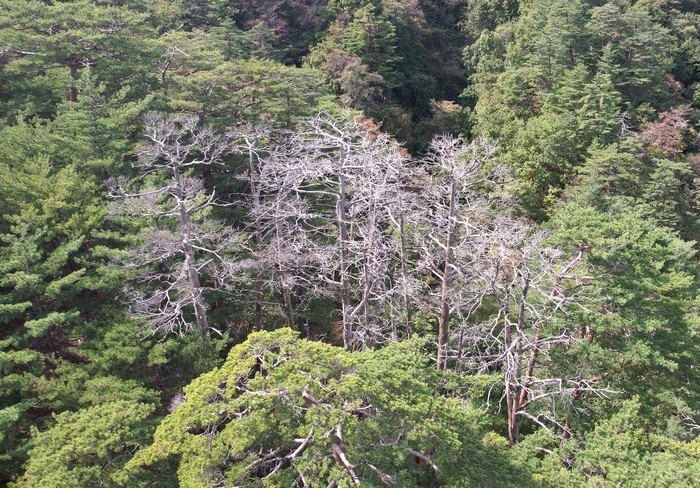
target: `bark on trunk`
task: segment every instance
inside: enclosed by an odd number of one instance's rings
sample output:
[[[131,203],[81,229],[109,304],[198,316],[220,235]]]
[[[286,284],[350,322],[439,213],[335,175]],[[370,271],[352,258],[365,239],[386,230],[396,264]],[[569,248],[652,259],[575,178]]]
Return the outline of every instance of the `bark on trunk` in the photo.
[[[519,435],[519,429],[518,412],[520,408],[519,399],[520,397],[516,379],[517,377],[517,371],[513,371],[510,367],[510,365],[506,365],[505,378],[507,409],[508,431],[509,444],[512,445],[517,439]],[[513,329],[514,325],[509,319],[510,308],[508,304],[508,296],[505,297],[504,304],[504,345],[506,351],[511,351],[513,346]],[[512,362],[517,365],[517,356]],[[510,355],[510,352],[505,353]]]
[[[71,85],[69,86],[69,90],[68,101],[73,103],[77,102],[77,88],[74,83],[74,82],[77,77],[78,69],[83,65],[75,56],[71,56],[68,61],[68,65],[70,69],[71,81]]]
[[[256,330],[261,331],[263,326],[262,319],[262,306],[263,296],[262,289],[263,285],[262,280],[262,270],[258,268],[255,273],[254,286],[254,296],[255,308],[254,321]],[[260,204],[260,200],[259,191],[257,187],[255,179],[257,172],[255,165],[253,150],[249,150],[250,184],[251,193],[253,197],[254,208],[259,208]],[[263,246],[263,242],[260,230],[257,227],[254,232],[254,240],[256,248],[256,252],[259,253]]]
[[[530,356],[528,362],[523,383],[524,388],[521,392],[520,400],[520,404],[523,405],[527,399],[527,389],[531,383],[539,351],[539,330],[535,337],[533,348],[530,352]]]
[[[398,210],[400,211],[399,222],[400,251],[401,269],[402,277],[404,281],[404,286],[407,286],[409,274],[407,262],[406,239],[404,225],[404,211],[402,203],[400,201],[401,208]],[[403,295],[405,314],[405,323],[407,336],[410,338],[412,334],[412,315],[410,294],[406,290]]]
[[[437,368],[440,372],[446,369],[447,357],[447,345],[449,334],[449,326],[450,310],[448,297],[452,279],[453,249],[455,235],[456,219],[456,185],[453,179],[451,186],[450,194],[449,219],[445,239],[445,260],[442,278],[439,321],[438,342]]]
[[[512,445],[517,442],[519,435],[519,430],[520,426],[519,415],[520,408],[518,392],[519,388],[512,385],[507,385],[508,390],[507,397],[508,421],[508,431],[509,445]]]
[[[281,289],[283,301],[283,308],[287,324],[292,329],[297,330],[294,314],[294,310],[292,302],[292,292],[282,260],[282,248],[281,248],[283,236],[282,227],[282,223],[278,217],[276,217],[275,228],[277,243],[277,262]],[[279,215],[279,199],[278,202],[278,208],[277,215]]]
[[[175,183],[175,191],[178,204],[180,233],[182,238],[185,261],[184,265],[188,275],[188,280],[189,290],[197,324],[203,339],[206,342],[210,342],[208,321],[206,315],[206,308],[203,302],[202,291],[199,280],[199,273],[197,269],[194,251],[191,241],[187,211],[184,199],[181,177],[178,164],[173,162],[172,170]]]
[[[344,172],[345,149],[341,149],[339,156],[339,193],[337,199],[336,213],[338,220],[340,255],[340,282],[342,309],[342,315],[343,337],[344,347],[349,350],[352,348],[352,324],[350,315],[352,310],[349,270],[349,254],[348,247],[349,237],[347,228],[346,209],[346,190],[347,184]]]
[[[521,332],[525,326],[526,310],[526,301],[530,283],[529,275],[523,277],[524,282],[523,289],[518,306],[518,314],[516,326],[516,337],[513,337],[513,325],[508,319],[509,311],[507,305],[505,312],[506,322],[506,351],[514,350],[512,361],[512,371],[506,372],[511,376],[506,380],[507,388],[508,428],[510,446],[518,441],[520,425],[520,413],[528,392],[523,386],[528,380],[523,381],[522,364],[524,354]],[[537,355],[531,354],[532,370],[529,363],[527,369],[531,377]]]

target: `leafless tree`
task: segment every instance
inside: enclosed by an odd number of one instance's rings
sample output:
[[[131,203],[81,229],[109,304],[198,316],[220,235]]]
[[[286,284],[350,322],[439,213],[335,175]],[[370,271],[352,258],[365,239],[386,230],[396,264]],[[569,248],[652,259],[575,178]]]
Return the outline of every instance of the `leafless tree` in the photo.
[[[248,168],[242,177],[248,184],[247,198],[249,210],[247,229],[252,241],[250,266],[254,269],[255,279],[256,327],[262,327],[263,288],[281,294],[281,305],[287,326],[296,330],[294,288],[305,279],[304,267],[305,257],[313,245],[308,239],[309,233],[299,227],[298,222],[308,218],[308,205],[293,196],[284,185],[279,184],[288,161],[294,159],[297,152],[292,146],[278,143],[275,139],[285,140],[288,134],[273,135],[259,127],[247,130],[240,138],[244,142],[243,147],[248,156]]]
[[[154,225],[142,232],[142,245],[130,250],[120,261],[123,266],[137,270],[135,280],[124,289],[133,314],[144,321],[149,332],[164,334],[192,332],[190,319],[192,315],[203,338],[209,341],[209,333],[213,330],[208,323],[204,295],[207,291],[224,287],[233,265],[224,258],[237,238],[232,230],[208,217],[212,207],[218,205],[214,190],[207,191],[202,180],[190,175],[191,168],[221,163],[223,157],[234,149],[234,143],[228,135],[217,134],[210,127],[198,127],[196,117],[172,115],[167,117],[157,114],[149,114],[145,120],[145,138],[134,166],[141,170],[141,176],[133,183],[124,178],[111,178],[106,183],[112,196],[118,199],[112,209],[112,215],[149,217],[155,221]],[[200,283],[203,276],[208,280],[206,284]]]
[[[418,235],[421,258],[417,268],[431,277],[430,281],[436,284],[426,291],[431,299],[424,306],[437,315],[439,324],[437,366],[440,371],[447,367],[447,348],[450,321],[456,311],[469,306],[459,295],[465,290],[478,263],[472,249],[475,242],[481,239],[489,219],[488,211],[491,204],[477,188],[481,185],[493,184],[503,176],[504,171],[500,166],[487,167],[497,147],[483,138],[467,144],[461,137],[439,136],[432,141],[426,160],[432,173],[421,191],[424,204],[420,220],[422,229]]]
[[[541,425],[545,419],[557,423],[555,401],[576,398],[586,391],[604,395],[612,392],[599,384],[600,378],[580,370],[575,377],[562,377],[561,370],[548,367],[548,354],[555,348],[568,347],[579,338],[566,319],[573,309],[584,306],[583,289],[592,279],[578,271],[586,247],[582,245],[573,259],[565,260],[561,252],[546,245],[547,234],[538,231],[528,222],[506,216],[496,218],[482,239],[476,239],[472,251],[476,261],[471,279],[472,295],[471,306],[459,311],[461,326],[452,337],[455,347],[447,355],[456,362],[458,368],[472,373],[499,372],[503,375],[504,396],[507,410],[509,439],[512,444],[518,440],[522,418],[528,418]]]
[[[386,203],[387,216],[393,226],[394,244],[394,254],[398,262],[397,274],[392,273],[390,291],[388,302],[391,308],[392,323],[402,323],[409,338],[413,331],[412,317],[414,306],[414,296],[422,287],[418,278],[413,271],[411,260],[411,253],[416,249],[412,245],[408,228],[411,224],[414,216],[420,213],[421,200],[415,190],[421,186],[419,182],[423,182],[426,178],[422,167],[405,165],[399,180],[399,185],[392,194],[388,196]],[[392,325],[392,331],[396,331],[396,325]]]
[[[248,195],[253,212],[260,207],[261,192],[258,175],[259,171],[259,162],[261,155],[260,141],[266,137],[265,131],[261,128],[247,128],[246,130],[239,132],[239,138],[242,142],[240,150],[247,154],[248,168],[244,174],[244,178],[247,182],[249,187]],[[262,330],[263,322],[263,284],[264,265],[259,256],[263,248],[263,231],[255,218],[249,227],[252,244],[251,253],[253,257],[251,261],[254,277],[254,298],[255,308],[254,321],[256,330]]]
[[[390,276],[397,264],[393,231],[398,214],[388,212],[401,189],[401,177],[408,160],[401,147],[385,135],[374,131],[358,119],[337,118],[321,115],[308,120],[261,164],[260,183],[270,197],[258,212],[274,224],[275,232],[272,241],[276,243],[279,275],[289,281],[303,282],[303,288],[312,295],[326,295],[331,292],[340,298],[343,342],[347,348],[363,347],[381,341],[390,334],[391,313],[387,312],[392,294]],[[294,259],[295,274],[285,273]]]

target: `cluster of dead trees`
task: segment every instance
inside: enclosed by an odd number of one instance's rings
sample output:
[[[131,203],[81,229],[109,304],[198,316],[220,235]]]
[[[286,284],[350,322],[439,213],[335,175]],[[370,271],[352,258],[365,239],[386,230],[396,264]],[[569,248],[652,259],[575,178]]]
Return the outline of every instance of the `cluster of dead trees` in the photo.
[[[207,322],[207,292],[246,291],[254,302],[256,327],[263,328],[263,310],[273,298],[282,309],[288,326],[296,329],[298,310],[321,296],[338,305],[343,343],[347,349],[363,349],[416,334],[416,324],[437,323],[436,364],[440,371],[451,367],[463,373],[502,373],[512,441],[518,438],[519,419],[525,415],[540,423],[545,412],[534,416],[525,409],[530,403],[564,393],[571,395],[598,388],[584,379],[538,376],[538,364],[544,364],[550,349],[576,341],[576,329],[565,319],[572,308],[581,306],[583,285],[590,279],[579,272],[584,248],[566,254],[547,245],[548,236],[526,220],[516,217],[504,167],[494,163],[495,145],[483,138],[468,142],[457,136],[435,137],[426,156],[413,160],[397,142],[361,119],[338,118],[322,115],[303,121],[295,131],[282,134],[260,128],[240,127],[224,135],[198,126],[196,118],[152,115],[146,121],[146,136],[136,164],[142,172],[137,180],[113,179],[107,182],[115,201],[113,214],[151,217],[153,224],[143,231],[142,244],[121,257],[121,264],[138,271],[125,291],[131,309],[150,331],[164,334],[192,332],[196,326],[206,340],[214,330]],[[235,230],[211,218],[212,206],[233,204],[222,200],[191,168],[225,164],[233,159],[244,160],[246,227]]]

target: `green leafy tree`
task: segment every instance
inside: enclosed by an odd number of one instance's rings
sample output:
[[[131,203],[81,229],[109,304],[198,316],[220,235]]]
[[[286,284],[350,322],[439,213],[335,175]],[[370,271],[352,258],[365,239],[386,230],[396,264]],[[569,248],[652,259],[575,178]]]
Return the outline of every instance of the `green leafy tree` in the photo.
[[[397,59],[394,53],[396,48],[395,41],[395,28],[391,23],[383,19],[372,7],[366,7],[353,12],[353,19],[341,34],[340,47],[350,53],[359,56],[362,62],[367,64],[370,70],[377,71],[391,86],[392,66]]]
[[[587,9],[585,3],[577,0],[571,1],[545,1],[533,2],[533,7],[528,13],[533,22],[530,26],[535,37],[527,45],[532,50],[525,68],[537,77],[540,89],[546,89],[552,86],[563,73],[572,68],[585,59],[588,44],[587,33],[585,27]]]
[[[395,26],[381,15],[374,6],[366,6],[350,12],[352,20],[338,19],[331,25],[322,41],[314,46],[306,59],[310,66],[323,68],[332,75],[339,76],[351,60],[357,59],[357,63],[366,66],[366,72],[375,73],[382,79],[384,85],[391,86],[394,74],[394,64],[398,59],[395,54],[396,46]],[[342,70],[337,65],[343,57],[347,59]]]
[[[66,412],[57,416],[56,425],[45,431],[34,429],[32,442],[34,446],[30,451],[25,473],[12,487],[71,487],[97,485],[114,487],[123,485],[115,481],[125,464],[141,446],[148,443],[155,424],[149,419],[154,409],[154,404],[119,399],[111,402],[106,402],[75,412]],[[150,472],[148,477],[130,479],[126,486],[138,486],[147,481],[151,486],[173,486],[166,483],[176,481]]]
[[[96,83],[105,83],[105,90],[112,93],[128,86],[140,95],[157,81],[149,61],[155,61],[152,44],[148,41],[154,37],[154,32],[147,23],[147,15],[125,7],[109,6],[88,0],[65,2],[18,1],[6,0],[0,6],[0,50],[2,57],[0,64],[0,79],[2,83],[0,113],[13,115],[16,110],[46,116],[53,113],[55,104],[62,100],[77,101],[81,75],[89,71]]]
[[[584,342],[577,355],[563,360],[573,365],[585,366],[600,373],[614,390],[639,396],[643,416],[655,430],[664,432],[668,423],[692,413],[698,395],[697,370],[693,365],[699,353],[694,338],[695,321],[693,312],[697,288],[694,277],[694,251],[691,243],[682,241],[675,232],[663,226],[627,204],[623,198],[615,198],[606,209],[580,202],[570,202],[559,210],[551,222],[560,242],[571,246],[583,244],[590,246],[585,262],[590,268],[596,297],[590,309],[575,321],[580,324],[578,335]],[[592,398],[584,399],[580,405],[586,405]]]
[[[202,122],[221,128],[228,128],[242,121],[258,123],[278,127],[291,126],[295,118],[314,114],[321,110],[334,110],[334,103],[329,91],[324,85],[321,72],[306,68],[302,69],[283,65],[249,49],[255,32],[226,31],[221,28],[210,33],[201,31],[167,33],[158,40],[161,55],[158,68],[160,72],[162,89],[155,98],[154,105],[159,111],[196,114]]]
[[[582,148],[578,123],[575,117],[569,113],[558,114],[548,113],[529,120],[523,130],[519,132],[511,144],[510,150],[503,157],[506,162],[515,169],[521,199],[529,214],[540,219],[544,218],[543,212],[557,202],[563,189],[571,180],[574,174],[574,168],[581,163],[580,155]]]
[[[329,2],[326,9],[332,23],[317,37],[304,61],[326,72],[336,93],[341,94],[341,102],[359,110],[383,123],[385,130],[406,143],[410,150],[423,152],[446,120],[432,122],[434,102],[456,101],[466,79],[460,56],[466,37],[459,28],[459,12],[464,2],[459,1],[436,5],[429,2],[382,0],[378,1],[349,1]],[[446,129],[456,134],[464,124],[460,117]]]
[[[472,97],[481,95],[486,90],[489,85],[495,84],[499,75],[505,70],[506,44],[504,37],[507,35],[507,30],[504,28],[494,31],[483,31],[479,37],[475,42],[464,49],[463,56],[464,63],[470,73],[471,86],[467,87],[461,97]]]
[[[181,486],[215,486],[222,483],[240,486],[347,486],[364,484],[378,486],[433,486],[437,483],[464,487],[485,481],[503,486],[527,486],[527,480],[506,461],[494,443],[490,446],[481,427],[482,415],[459,400],[438,394],[442,376],[428,365],[417,342],[395,344],[381,350],[352,354],[328,345],[301,340],[288,328],[271,333],[254,333],[245,343],[235,347],[222,367],[201,377],[185,389],[182,402],[158,427],[153,445],[137,454],[127,467],[132,469],[169,459],[178,463],[178,478]]]
[[[23,161],[49,157],[54,171],[74,164],[76,171],[87,176],[90,181],[94,178],[103,179],[114,173],[125,172],[129,166],[124,155],[132,151],[135,144],[134,138],[140,131],[143,115],[148,109],[152,97],[141,99],[129,97],[127,88],[111,95],[104,92],[101,86],[93,84],[87,77],[81,85],[81,98],[77,103],[63,102],[57,105],[52,120],[36,117],[3,126],[0,132],[5,142],[0,150],[0,158],[15,168],[22,168]]]
[[[326,19],[323,10],[326,2],[319,2],[315,0],[261,0],[254,2],[247,0],[215,0],[210,3],[217,18],[224,25],[223,19],[227,17],[233,20],[237,28],[246,32],[250,32],[258,26],[263,26],[273,34],[270,38],[270,45],[275,52],[274,58],[286,65],[298,64],[300,58],[308,52],[309,39],[324,26]]]
[[[172,80],[178,88],[171,91],[172,99],[167,102],[171,110],[197,114],[204,120],[216,126],[226,127],[243,120],[281,126],[291,126],[295,117],[308,116],[324,109],[334,110],[331,98],[321,82],[320,73],[314,70],[287,67],[271,61],[253,59],[246,61],[241,60],[221,64],[210,70],[188,74],[184,72]]]
[[[652,487],[676,488],[697,486],[699,445],[698,440],[689,441],[677,441],[645,431],[639,424],[643,422],[638,399],[634,398],[620,402],[614,414],[597,422],[593,430],[575,441],[570,441],[563,444],[548,433],[542,432],[527,438],[510,452],[523,465],[528,466],[540,487],[598,487],[612,484],[643,488]]]
[[[691,166],[686,158],[678,155],[679,129],[662,129],[659,136],[654,134],[655,130],[643,130],[638,138],[627,138],[616,144],[605,147],[595,145],[590,148],[590,155],[579,172],[579,187],[572,190],[573,193],[581,193],[601,209],[609,209],[611,204],[625,200],[629,206],[633,206],[647,218],[651,218],[663,225],[676,231],[686,240],[695,239],[698,234],[698,218],[695,211],[694,186],[694,178]],[[674,160],[668,158],[669,153],[662,150],[660,146],[667,146]]]
[[[511,25],[499,26],[495,32],[482,33],[480,40],[465,51],[473,85],[464,92],[466,97],[477,98],[474,111],[475,129],[502,140],[502,157],[516,172],[519,193],[523,200],[525,213],[539,220],[546,219],[563,190],[575,182],[577,169],[581,167],[592,144],[613,144],[629,127],[629,119],[640,125],[655,118],[654,110],[666,110],[673,96],[678,97],[681,89],[667,74],[672,67],[671,40],[668,29],[654,20],[644,9],[622,3],[611,2],[604,5],[586,1],[564,2],[544,0],[532,2],[523,8],[522,16]]]
[[[472,39],[477,39],[482,35],[490,31],[494,31],[497,27],[517,17],[518,11],[518,1],[510,0],[470,0],[466,2],[466,17],[463,21],[463,28]]]
[[[633,7],[627,8],[612,2],[591,10],[591,19],[587,27],[590,32],[592,49],[599,57],[599,70],[610,75],[612,82],[621,93],[624,101],[632,107],[638,106],[645,102],[661,108],[665,108],[668,98],[667,83],[665,73],[669,71],[672,60],[669,55],[670,37],[667,29],[655,23],[647,13]]]
[[[79,174],[73,165],[54,172],[46,156],[23,162],[19,167],[0,160],[0,207],[3,211],[0,239],[0,321],[2,325],[0,367],[2,374],[0,381],[3,440],[0,450],[7,466],[12,466],[17,456],[22,456],[21,443],[31,418],[41,417],[50,406],[37,401],[36,383],[38,378],[47,373],[59,356],[68,360],[80,360],[69,348],[81,342],[74,334],[75,326],[90,318],[90,309],[86,301],[94,266],[88,257],[91,244],[90,234],[100,223],[104,210],[95,199],[95,182]]]

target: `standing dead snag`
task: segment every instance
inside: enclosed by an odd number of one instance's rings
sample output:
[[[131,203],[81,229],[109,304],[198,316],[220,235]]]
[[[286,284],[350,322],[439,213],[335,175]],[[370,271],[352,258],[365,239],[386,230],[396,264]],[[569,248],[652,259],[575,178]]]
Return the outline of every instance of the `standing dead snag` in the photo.
[[[280,247],[277,254],[288,263],[290,252],[302,249],[303,253],[297,253],[295,275],[286,274],[287,278],[301,282],[309,295],[333,295],[339,298],[343,341],[346,348],[357,349],[390,339],[393,319],[390,309],[396,305],[390,277],[397,266],[391,208],[398,200],[396,194],[401,191],[400,177],[408,160],[399,146],[384,134],[374,134],[358,120],[334,119],[323,114],[309,120],[261,163],[260,183],[267,194],[273,196],[261,207],[260,214],[276,225],[276,241]],[[394,209],[393,220],[399,214]],[[289,265],[279,266],[280,271]]]
[[[489,205],[488,201],[476,193],[475,188],[480,185],[493,182],[499,178],[502,169],[488,170],[484,167],[496,151],[496,146],[483,139],[467,144],[459,137],[439,136],[432,141],[427,159],[434,174],[424,189],[425,207],[421,221],[426,233],[421,246],[422,266],[439,284],[439,291],[434,295],[439,324],[438,341],[437,370],[445,370],[447,363],[447,346],[449,335],[449,323],[453,313],[465,305],[458,300],[459,290],[469,282],[469,275],[475,266],[470,248],[483,229],[473,221],[484,218]]]
[[[145,139],[134,166],[141,169],[142,176],[138,183],[130,184],[123,178],[110,179],[106,182],[113,197],[119,198],[112,210],[113,215],[150,217],[155,220],[154,226],[142,232],[142,244],[128,252],[119,264],[138,271],[134,280],[125,289],[133,315],[142,319],[150,332],[166,334],[191,332],[191,318],[193,318],[203,338],[208,341],[211,328],[208,323],[204,295],[209,290],[226,287],[226,279],[231,267],[224,257],[235,240],[234,234],[228,227],[209,218],[211,207],[218,205],[214,191],[207,195],[203,180],[189,175],[189,170],[195,167],[221,163],[221,159],[233,149],[230,137],[217,134],[209,127],[197,127],[197,117],[175,116],[166,117],[150,113],[145,120]],[[205,287],[201,281],[205,275],[208,283]]]
[[[303,272],[304,255],[309,247],[306,233],[296,227],[295,222],[302,218],[306,210],[300,202],[291,197],[286,187],[278,184],[278,166],[285,167],[275,163],[280,159],[294,158],[295,151],[292,147],[274,145],[275,136],[284,138],[284,134],[275,134],[260,127],[246,129],[245,133],[241,132],[238,137],[242,142],[241,151],[248,154],[248,168],[243,177],[248,186],[247,199],[250,219],[245,228],[251,236],[252,244],[250,266],[254,271],[255,317],[256,329],[261,330],[262,324],[263,288],[280,292],[281,304],[287,326],[294,330],[297,329],[294,304],[294,289],[297,284],[304,281]]]
[[[506,403],[509,440],[511,444],[518,441],[522,419],[527,418],[541,425],[546,420],[559,424],[553,404],[557,398],[570,398],[587,391],[603,395],[611,392],[598,383],[598,377],[585,378],[586,371],[577,371],[575,378],[564,375],[550,364],[549,357],[554,348],[569,347],[576,339],[578,332],[567,323],[566,318],[573,309],[583,305],[582,286],[589,282],[589,277],[577,275],[575,271],[582,260],[583,248],[571,261],[565,262],[560,251],[547,246],[547,235],[534,229],[533,225],[525,221],[506,217],[499,217],[485,236],[478,252],[479,266],[473,276],[473,287],[481,292],[475,298],[478,305],[463,315],[457,360],[460,367],[472,372],[500,371],[503,376],[503,397]],[[481,308],[493,310],[487,318],[477,321]]]
[[[248,157],[248,170],[247,170],[251,204],[254,213],[260,206],[261,191],[257,176],[259,172],[259,162],[260,157],[258,145],[259,140],[265,136],[261,130],[257,130],[239,134],[243,144],[242,151],[246,152]],[[262,231],[257,220],[255,218],[250,228],[253,245],[254,300],[255,312],[254,317],[255,329],[258,331],[262,330],[263,324],[263,265],[259,255],[263,247],[263,238]]]

